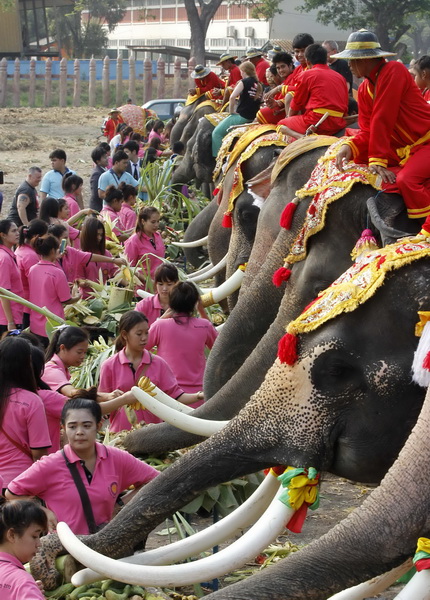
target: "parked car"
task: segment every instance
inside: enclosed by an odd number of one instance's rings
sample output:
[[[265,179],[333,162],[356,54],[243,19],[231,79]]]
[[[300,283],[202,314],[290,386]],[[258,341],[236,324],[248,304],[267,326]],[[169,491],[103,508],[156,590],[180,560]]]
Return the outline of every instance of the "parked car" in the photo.
[[[147,102],[143,105],[143,108],[150,109],[154,111],[157,114],[158,118],[164,121],[169,120],[174,117],[176,107],[184,107],[186,100],[182,99],[175,98],[173,99],[157,99],[151,100]]]

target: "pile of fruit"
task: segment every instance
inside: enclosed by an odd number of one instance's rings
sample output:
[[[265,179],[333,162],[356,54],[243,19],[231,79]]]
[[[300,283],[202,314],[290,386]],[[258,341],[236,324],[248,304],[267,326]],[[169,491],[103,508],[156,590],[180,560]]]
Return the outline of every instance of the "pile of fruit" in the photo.
[[[110,579],[76,587],[70,583],[63,584],[55,590],[49,592],[45,592],[45,598],[51,600],[197,600],[197,597],[192,595],[183,595],[169,590],[166,592],[158,588],[148,587],[143,589],[141,586],[125,584]]]

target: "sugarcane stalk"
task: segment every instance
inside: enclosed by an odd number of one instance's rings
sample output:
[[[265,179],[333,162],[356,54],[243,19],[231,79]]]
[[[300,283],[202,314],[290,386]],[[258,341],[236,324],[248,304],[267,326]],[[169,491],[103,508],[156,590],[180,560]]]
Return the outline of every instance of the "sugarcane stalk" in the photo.
[[[23,305],[53,321],[54,321],[60,325],[67,322],[62,318],[52,312],[47,308],[38,306],[32,303],[7,289],[0,287],[0,297],[6,298],[10,300],[18,303]]]

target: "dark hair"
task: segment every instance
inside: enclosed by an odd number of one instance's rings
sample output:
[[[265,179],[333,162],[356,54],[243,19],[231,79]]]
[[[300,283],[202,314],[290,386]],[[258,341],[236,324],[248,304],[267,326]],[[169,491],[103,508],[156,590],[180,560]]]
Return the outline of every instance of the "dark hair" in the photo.
[[[146,124],[145,128],[147,133],[151,133],[150,132],[153,128],[155,121],[154,119],[149,119],[146,123]]]
[[[116,200],[123,200],[123,194],[121,190],[117,188],[113,185],[111,185],[106,188],[104,202],[109,205],[110,205]]]
[[[128,155],[123,151],[125,150],[117,150],[113,155],[112,160],[112,164],[114,164],[123,160],[128,160]]]
[[[0,426],[1,426],[10,394],[12,388],[21,388],[36,393],[36,383],[31,362],[30,345],[25,339],[21,339],[19,336],[5,337],[0,343]]]
[[[81,251],[104,255],[106,247],[105,244],[106,242],[104,225],[101,221],[93,217],[86,217],[81,228],[80,241]],[[97,239],[97,233],[102,230],[102,238],[99,243]]]
[[[163,121],[158,119],[158,120],[155,121],[152,130],[153,128],[153,131],[157,132],[158,129],[163,128],[164,130],[165,126],[165,125]]]
[[[416,70],[426,70],[426,69],[430,70],[430,56],[426,55],[423,55],[416,61],[412,68]]]
[[[288,66],[292,66],[294,63],[293,58],[290,53],[286,52],[278,52],[273,56],[272,61],[275,65],[278,63],[284,63],[288,65]]]
[[[57,150],[52,151],[49,156],[49,159],[55,159],[53,158],[59,159],[63,159],[65,162],[67,159],[66,153],[64,150],[60,149],[55,149]]]
[[[59,243],[58,238],[51,234],[40,237],[35,241],[34,248],[37,253],[41,256],[48,256],[52,250],[57,250],[60,244]]]
[[[131,140],[135,141],[139,143],[140,143],[142,139],[142,135],[138,132],[134,132],[131,136]]]
[[[161,143],[161,142],[160,138],[156,137],[153,137],[149,143],[149,148],[154,148],[157,150],[159,147]]]
[[[48,228],[46,221],[39,219],[34,219],[26,226],[21,226],[20,231],[20,235],[18,245],[21,246],[25,244],[26,242],[30,242],[34,237],[46,235]]]
[[[0,220],[0,234],[2,233],[6,235],[8,234],[10,229],[14,223],[15,222],[10,219],[4,219]],[[3,243],[1,236],[0,237],[0,244],[4,244]]]
[[[50,234],[54,236],[58,239],[62,238],[64,233],[69,231],[65,225],[59,224],[53,224],[48,227],[48,234]]]
[[[161,263],[156,269],[154,275],[154,283],[171,282],[175,282],[179,281],[179,275],[178,270],[173,264],[169,263]]]
[[[94,148],[91,153],[91,158],[93,162],[97,164],[107,153],[103,147],[99,146],[95,148]]]
[[[169,298],[169,305],[171,309],[177,313],[185,313],[190,316],[193,312],[200,295],[195,285],[190,282],[178,282],[171,290]]]
[[[144,159],[144,163],[146,164],[155,162],[157,158],[157,152],[155,148],[153,147],[148,147],[145,153]]]
[[[45,359],[44,352],[40,347],[30,344],[31,358],[34,375],[36,383],[38,389],[43,389],[47,390],[52,389],[42,379],[43,371],[44,373]]]
[[[89,341],[89,335],[87,331],[82,328],[74,326],[67,326],[65,327],[61,327],[55,331],[45,352],[45,360],[48,361],[56,354],[60,351],[60,346],[64,345],[67,350],[69,350],[78,344],[85,341]]]
[[[137,141],[132,140],[128,140],[124,145],[124,149],[128,149],[130,152],[134,152],[138,153],[139,149],[139,145]]]
[[[125,345],[121,335],[123,332],[127,333],[137,325],[144,322],[148,322],[147,317],[141,312],[132,310],[123,314],[119,322],[118,335],[115,341],[115,351],[118,352],[123,349]]]
[[[78,175],[68,172],[63,177],[62,182],[62,186],[63,190],[67,193],[74,191],[80,187],[83,183],[83,179]]]
[[[70,399],[64,404],[61,415],[61,421],[62,425],[65,425],[67,417],[68,412],[71,410],[88,410],[94,418],[97,425],[101,421],[102,413],[101,408],[98,402],[93,399],[85,398],[80,396],[78,397],[74,397]]]
[[[306,47],[305,53],[305,57],[311,65],[321,64],[325,65],[327,62],[327,51],[322,45],[318,44],[312,44]]]
[[[105,154],[109,154],[111,151],[111,150],[110,146],[108,142],[102,141],[100,143],[98,147],[103,150],[104,150]]]
[[[36,524],[40,526],[43,531],[47,531],[47,517],[45,512],[39,505],[32,501],[26,500],[19,500],[7,501],[4,497],[0,497],[0,543],[4,543],[6,532],[11,529],[21,538],[24,533],[31,525]]]
[[[306,33],[301,33],[296,35],[293,39],[292,44],[293,49],[303,49],[310,45],[314,43],[314,39],[310,34]]]
[[[130,184],[126,184],[125,182],[121,182],[119,186],[118,185],[118,189],[122,192],[124,200],[126,200],[131,196],[137,196],[137,192],[136,187]]]
[[[182,152],[185,148],[185,144],[183,142],[179,141],[178,141],[174,143],[172,147],[172,150],[174,154],[178,154]]]
[[[138,233],[143,232],[143,226],[142,221],[146,221],[150,219],[152,215],[159,212],[159,211],[156,207],[146,206],[139,212],[136,224],[135,232]]]
[[[272,75],[277,76],[278,76],[278,74],[276,64],[271,64],[269,68],[269,72],[270,71]]]
[[[120,123],[118,123],[115,130],[115,133],[118,134],[124,129],[127,127],[126,123],[122,122]]]
[[[39,218],[49,224],[50,222],[50,218],[58,218],[59,207],[59,203],[57,199],[50,197],[46,197],[42,202],[40,207],[39,214]]]

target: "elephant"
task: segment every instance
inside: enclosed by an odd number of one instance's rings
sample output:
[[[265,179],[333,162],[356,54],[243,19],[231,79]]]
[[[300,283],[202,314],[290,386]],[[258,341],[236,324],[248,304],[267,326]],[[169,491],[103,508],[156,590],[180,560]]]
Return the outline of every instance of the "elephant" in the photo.
[[[193,103],[187,106],[182,109],[178,119],[173,128],[171,133],[170,140],[171,145],[177,141],[182,141],[185,145],[194,133],[197,127],[199,120],[206,114],[210,114],[215,112],[213,105],[199,106],[208,99],[204,96],[202,96]]]
[[[214,197],[201,212],[193,218],[184,235],[183,241],[188,243],[189,242],[196,241],[207,237],[210,225],[218,209],[218,205]],[[205,246],[201,246],[197,247],[184,247],[183,249],[187,263],[191,264],[193,267],[198,268],[208,259],[208,254]]]
[[[191,180],[196,179],[200,182],[211,184],[215,167],[215,159],[212,155],[211,149],[213,125],[208,119],[201,117],[193,134],[188,140],[186,144],[186,150],[183,159],[178,167],[175,171],[172,178],[172,183],[177,184],[189,183]]]
[[[410,379],[411,364],[416,346],[415,327],[418,311],[426,308],[429,302],[430,248],[429,244],[421,258],[394,270],[387,262],[384,282],[369,299],[350,312],[346,311],[326,321],[311,332],[298,334],[297,359],[294,363],[276,358],[263,383],[239,414],[215,434],[191,450],[138,493],[135,499],[98,533],[83,538],[86,546],[114,558],[132,554],[134,547],[143,541],[154,526],[210,486],[275,465],[314,468],[321,473],[328,472],[357,481],[378,483],[393,463],[417,420],[424,400],[424,390]],[[244,600],[259,597],[279,599],[304,597],[297,571],[287,567],[278,564],[273,570],[216,593],[218,600],[232,598]],[[35,577],[48,579],[45,560],[61,548],[54,536],[44,539],[41,552],[33,565]],[[384,546],[388,567],[398,560],[398,552]],[[352,560],[351,549],[356,543],[356,536],[345,536],[349,566]],[[320,554],[332,569],[338,557],[326,549]],[[318,577],[311,576],[317,595],[304,594],[306,598],[321,598]],[[364,576],[377,569],[368,559]],[[340,584],[349,583],[346,567]],[[314,561],[305,562],[305,569],[315,569]],[[377,253],[373,263],[382,264]],[[415,536],[418,528],[416,518],[413,524]],[[361,558],[367,550],[364,543]],[[324,580],[333,585],[328,575]],[[284,579],[284,567],[288,574]]]

